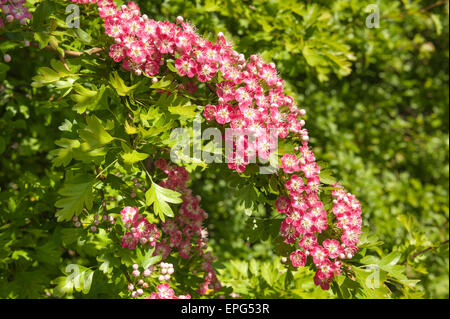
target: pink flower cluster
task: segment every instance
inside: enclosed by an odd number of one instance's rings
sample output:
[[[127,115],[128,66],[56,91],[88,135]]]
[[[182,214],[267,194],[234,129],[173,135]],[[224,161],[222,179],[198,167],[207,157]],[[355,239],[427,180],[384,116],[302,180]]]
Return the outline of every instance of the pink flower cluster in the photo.
[[[357,251],[357,246],[362,224],[360,204],[352,194],[348,194],[338,185],[333,185],[336,189],[332,191],[333,201],[332,210],[334,217],[328,215],[318,195],[320,180],[318,175],[320,171],[305,143],[302,147],[298,148],[302,156],[301,160],[296,157],[289,157],[289,163],[283,163],[283,169],[287,167],[289,172],[303,173],[304,178],[295,174],[291,174],[285,185],[289,195],[279,197],[276,203],[277,210],[286,216],[281,225],[281,233],[286,243],[298,245],[298,249],[291,253],[290,258],[293,267],[306,266],[307,257],[311,256],[317,270],[314,280],[315,284],[320,286],[324,289],[328,289],[333,277],[340,274],[342,264],[341,259],[352,258]],[[328,219],[332,220],[335,227],[330,238],[325,239],[320,243],[317,236],[328,228]]]
[[[15,20],[19,20],[20,24],[25,25],[27,21],[32,19],[32,14],[29,12],[27,7],[25,6],[26,0],[0,0],[0,7],[2,14],[3,12],[4,18],[0,13],[0,29],[5,27],[5,22],[10,23]]]
[[[167,178],[160,183],[161,187],[167,188],[181,193],[183,201],[175,219],[168,218],[161,226],[163,232],[159,232],[156,226],[148,222],[146,218],[140,215],[136,207],[125,207],[121,212],[121,218],[126,228],[131,229],[122,238],[122,248],[135,249],[138,243],[145,245],[155,246],[154,256],[161,256],[163,261],[173,252],[177,252],[181,258],[186,259],[197,257],[201,259],[200,271],[205,273],[204,281],[198,290],[199,293],[204,294],[211,290],[219,290],[221,285],[212,266],[213,258],[210,252],[207,252],[208,232],[202,225],[208,215],[199,205],[201,197],[193,195],[191,190],[187,186],[189,176],[185,168],[174,165],[169,165],[163,158],[155,159],[155,167],[167,174]],[[175,296],[165,283],[159,292],[151,295],[150,299],[165,299]],[[159,281],[169,280],[174,268],[162,269]],[[134,294],[140,297],[140,291],[135,290]],[[178,296],[182,298],[187,296]]]
[[[123,68],[139,75],[153,76],[158,74],[161,66],[169,59],[174,59],[179,75],[197,79],[200,82],[209,82],[220,73],[224,80],[216,84],[215,91],[218,101],[217,105],[207,105],[203,111],[206,119],[215,121],[220,124],[229,124],[233,129],[247,132],[257,137],[264,137],[260,143],[246,143],[243,149],[231,153],[228,157],[230,168],[242,173],[257,154],[263,159],[267,158],[278,137],[285,138],[290,132],[300,135],[305,142],[309,139],[307,130],[303,129],[305,122],[297,117],[306,115],[304,110],[299,110],[292,97],[284,95],[284,84],[273,63],[267,64],[257,55],[252,55],[248,62],[242,54],[234,50],[223,34],[218,33],[216,44],[196,34],[194,26],[179,17],[176,24],[152,20],[145,15],[141,15],[139,7],[131,2],[126,6],[117,7],[112,0],[101,0],[97,2],[100,16],[105,19],[105,32],[116,41],[110,48],[109,55],[114,61],[122,63]]]
[[[138,6],[132,2],[119,8],[110,0],[97,1],[100,16],[105,19],[105,32],[116,41],[110,48],[110,56],[114,61],[122,63],[123,68],[139,75],[153,76],[158,74],[161,67],[170,59],[175,61],[175,67],[179,74],[207,85],[217,96],[217,104],[205,106],[203,114],[206,119],[222,125],[228,125],[233,129],[249,132],[261,140],[254,146],[244,136],[240,148],[234,147],[228,158],[230,169],[243,173],[257,151],[259,156],[267,158],[273,144],[280,138],[288,137],[300,141],[295,150],[296,154],[284,154],[281,159],[282,170],[279,174],[280,178],[286,178],[286,194],[280,196],[276,203],[277,210],[285,216],[281,226],[281,233],[287,243],[295,245],[299,248],[290,255],[293,266],[304,266],[310,254],[317,270],[314,282],[326,290],[334,276],[340,273],[341,259],[350,258],[356,253],[361,227],[361,206],[354,196],[339,188],[331,193],[334,199],[332,213],[328,214],[319,196],[320,170],[313,153],[308,147],[309,137],[308,131],[304,128],[306,111],[298,108],[292,97],[284,95],[284,84],[273,63],[266,64],[258,55],[251,55],[249,60],[234,50],[221,32],[217,36],[217,41],[213,43],[197,34],[194,26],[179,17],[176,24],[152,20],[141,14]],[[164,183],[165,187],[180,190],[184,195],[184,201],[176,221],[168,221],[162,228],[167,237],[157,245],[157,250],[166,257],[172,249],[177,249],[182,259],[191,255],[191,240],[197,237],[196,248],[197,252],[202,250],[201,224],[206,215],[198,206],[198,200],[188,191],[183,188],[188,177],[181,168],[165,168],[169,177]],[[319,242],[317,235],[331,229],[329,237]],[[214,79],[215,87],[209,81]]]
[[[164,283],[157,286],[157,292],[152,292],[150,296],[151,297],[146,297],[146,299],[191,299],[191,297],[189,294],[176,296],[174,291],[170,286],[168,283]]]
[[[157,244],[155,254],[161,255],[164,260],[172,250],[177,250],[179,256],[184,259],[188,259],[195,256],[202,258],[201,271],[206,273],[203,283],[198,291],[199,293],[204,294],[210,289],[219,290],[221,286],[212,267],[213,258],[210,252],[206,252],[208,240],[208,233],[206,229],[202,227],[204,221],[209,215],[199,206],[200,200],[200,196],[193,196],[192,192],[187,186],[189,176],[185,168],[174,165],[169,165],[164,159],[160,158],[155,161],[155,166],[168,175],[168,178],[161,182],[160,186],[174,190],[181,193],[183,201],[177,215],[176,219],[167,219],[162,225],[163,236],[161,242]]]
[[[324,289],[329,289],[329,285],[335,275],[340,274],[342,263],[339,259],[352,258],[357,251],[356,243],[358,243],[362,224],[360,204],[353,195],[346,193],[337,183],[332,193],[333,201],[332,210],[334,217],[328,215],[323,204],[318,195],[320,182],[320,168],[317,164],[315,157],[305,141],[302,146],[294,148],[299,156],[292,154],[285,154],[281,159],[283,171],[287,179],[285,186],[288,192],[287,196],[280,196],[276,202],[277,211],[286,216],[281,225],[281,233],[287,244],[297,244],[299,249],[291,253],[290,258],[293,267],[306,266],[307,256],[311,256],[317,270],[314,280],[315,284],[320,286]],[[321,244],[318,240],[318,234],[322,233],[329,228],[329,223],[335,226],[334,232],[331,238],[324,239]]]
[[[155,283],[155,278],[152,278],[152,275],[155,271],[155,266],[150,266],[141,273],[139,270],[139,265],[133,264],[132,278],[129,278],[130,282],[127,289],[131,292],[131,298],[137,298],[145,295],[145,290],[150,287],[150,282],[154,287]],[[189,294],[176,296],[174,291],[168,283],[162,283],[157,285],[157,292],[151,292],[149,296],[143,297],[146,299],[189,299],[191,298]],[[160,263],[161,273],[159,276],[159,281],[165,281],[167,276],[169,277],[174,271],[173,265],[162,262]]]
[[[124,224],[126,228],[131,229],[122,238],[122,248],[135,249],[138,243],[143,245],[147,244],[151,246],[155,246],[157,241],[161,234],[158,230],[154,224],[150,224],[146,218],[139,213],[137,207],[127,207],[124,208],[121,212],[121,217]]]

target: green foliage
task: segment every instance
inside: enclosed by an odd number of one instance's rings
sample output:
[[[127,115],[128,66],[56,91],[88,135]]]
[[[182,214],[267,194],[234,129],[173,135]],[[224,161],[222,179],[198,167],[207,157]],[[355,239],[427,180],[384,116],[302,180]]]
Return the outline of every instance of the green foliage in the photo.
[[[64,197],[55,203],[55,207],[62,208],[55,214],[59,221],[69,221],[75,214],[75,216],[79,215],[84,207],[89,210],[92,209],[93,201],[93,195],[92,188],[95,181],[92,177],[82,175],[68,181],[65,184],[58,193]]]
[[[346,264],[329,291],[323,291],[313,284],[314,273],[308,266],[296,269],[279,261],[292,251],[279,237],[280,220],[272,208],[281,188],[276,179],[251,175],[251,170],[239,176],[222,165],[195,163],[186,167],[191,173],[193,192],[202,196],[202,206],[209,215],[210,246],[218,261],[215,265],[224,288],[217,295],[233,292],[244,298],[448,298],[449,168],[448,5],[435,5],[434,1],[379,1],[381,28],[366,28],[367,6],[374,1],[346,0],[309,2],[293,0],[254,1],[224,0],[168,1],[138,1],[142,11],[155,19],[174,21],[179,14],[192,21],[207,37],[222,31],[245,55],[256,53],[276,63],[290,93],[308,113],[307,125],[316,156],[330,165],[321,171],[322,192],[330,192],[336,180],[341,181],[362,203],[365,227],[357,256]],[[153,168],[153,154],[159,150],[163,156],[172,145],[169,132],[175,127],[190,128],[195,117],[209,101],[208,87],[199,87],[196,95],[177,90],[178,74],[171,63],[154,82],[144,77],[136,78],[120,70],[108,57],[109,40],[104,34],[101,20],[93,6],[81,6],[81,30],[66,27],[66,0],[27,1],[34,16],[30,25],[24,28],[17,24],[0,30],[0,52],[14,57],[9,65],[0,61],[0,271],[0,298],[43,298],[47,297],[84,298],[120,298],[126,296],[127,279],[124,274],[134,262],[143,267],[159,262],[152,249],[132,251],[120,248],[120,238],[124,231],[121,225],[110,227],[100,224],[98,233],[88,231],[96,215],[104,213],[117,217],[122,206],[135,206],[156,224],[176,214],[181,194],[157,185],[161,178]],[[179,261],[177,272],[190,274],[176,278],[179,290],[193,293],[199,278],[191,274],[196,262]],[[280,156],[293,146],[280,144]],[[76,229],[71,220],[76,215],[81,227]],[[33,45],[25,47],[23,40],[31,41]],[[145,189],[136,187],[135,178]]]
[[[180,199],[181,194],[172,190],[162,187],[153,182],[152,181],[151,187],[145,194],[146,201],[146,205],[149,206],[153,204],[154,211],[161,219],[162,221],[166,220],[164,216],[173,217],[174,215],[172,209],[168,203],[178,204],[183,202],[181,198]]]

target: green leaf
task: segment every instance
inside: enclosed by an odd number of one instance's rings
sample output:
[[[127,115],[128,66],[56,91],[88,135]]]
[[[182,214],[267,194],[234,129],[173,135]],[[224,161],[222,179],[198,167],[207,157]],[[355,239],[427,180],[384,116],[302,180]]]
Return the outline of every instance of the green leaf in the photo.
[[[140,249],[137,249],[136,253],[137,259],[137,264],[141,267],[145,269],[161,260],[161,255],[153,256],[154,250],[154,246],[150,249],[146,250],[144,254],[142,253]]]
[[[131,124],[131,125],[127,122],[129,121],[125,121],[125,129],[126,133],[130,135],[137,134],[139,131],[139,129],[138,129]]]
[[[39,27],[44,24],[44,23],[49,16],[53,9],[53,3],[49,1],[42,1],[37,7],[33,13],[32,25],[35,28]]]
[[[55,156],[52,160],[53,164],[57,167],[62,166],[66,166],[72,161],[73,155],[73,149],[81,147],[80,146],[80,142],[77,140],[63,138],[54,142],[54,143],[62,148],[50,151],[51,155]]]
[[[153,182],[151,188],[147,191],[145,195],[146,199],[146,205],[149,206],[153,204],[153,207],[156,214],[158,214],[162,221],[165,221],[165,216],[172,217],[174,216],[173,212],[171,208],[168,203],[178,204],[182,202],[182,199],[180,198],[181,194],[177,192],[160,186]]]
[[[88,44],[92,41],[92,39],[90,35],[86,32],[84,31],[80,28],[75,28],[75,32],[80,40],[85,43]]]
[[[256,260],[255,259],[251,259],[249,263],[249,267],[250,271],[254,276],[258,276],[259,274],[259,266]]]
[[[39,48],[42,49],[48,45],[50,38],[49,34],[42,32],[35,32],[34,34],[34,38],[39,44]]]
[[[178,115],[184,116],[190,118],[191,118],[195,117],[197,113],[196,112],[197,106],[193,105],[188,106],[187,104],[186,106],[182,106],[168,107],[169,112],[173,114]]]
[[[110,83],[113,88],[114,88],[119,96],[126,96],[133,92],[133,90],[140,84],[138,83],[130,87],[126,86],[123,80],[120,76],[117,71],[114,71],[110,76]]]
[[[276,268],[275,270],[270,263],[266,262],[261,266],[261,275],[264,279],[269,285],[269,286],[273,286],[274,283],[277,276],[275,272],[276,272]]]
[[[74,90],[78,94],[72,94],[71,99],[78,103],[72,108],[80,114],[84,113],[87,110],[96,110],[100,108],[104,105],[106,95],[105,94],[105,90],[106,88],[103,84],[98,90],[95,86],[92,91],[84,87],[77,83],[73,86]]]
[[[87,210],[92,209],[93,203],[93,195],[92,188],[95,181],[91,178],[87,176],[79,176],[64,185],[58,193],[64,197],[55,203],[55,206],[61,209],[56,212],[57,220],[60,221],[67,221],[71,220],[74,215],[79,215],[85,206]]]
[[[140,153],[135,150],[133,150],[133,151],[129,153],[121,154],[122,158],[123,158],[125,163],[129,164],[133,164],[137,162],[142,161],[149,157],[149,154],[144,153]]]
[[[46,67],[42,67],[38,69],[39,75],[33,77],[32,87],[40,87],[51,84],[60,89],[71,88],[74,82],[78,79],[77,75],[73,73],[79,69],[79,66],[73,66],[71,71],[67,70],[62,61],[52,60],[51,63],[52,68]]]
[[[60,260],[61,255],[61,251],[60,246],[54,241],[56,240],[50,240],[45,244],[36,248],[36,259],[40,262],[53,265],[58,263]]]
[[[329,185],[333,185],[333,184],[337,183],[337,181],[331,174],[330,170],[322,170],[319,175],[320,181],[321,183]]]
[[[106,130],[102,125],[99,119],[95,115],[91,115],[86,117],[87,125],[84,130],[80,132],[80,137],[88,143],[91,148],[95,148],[109,143],[115,139],[106,131]]]
[[[159,81],[154,83],[149,87],[152,89],[160,89],[168,87],[172,82],[171,80],[161,80]]]

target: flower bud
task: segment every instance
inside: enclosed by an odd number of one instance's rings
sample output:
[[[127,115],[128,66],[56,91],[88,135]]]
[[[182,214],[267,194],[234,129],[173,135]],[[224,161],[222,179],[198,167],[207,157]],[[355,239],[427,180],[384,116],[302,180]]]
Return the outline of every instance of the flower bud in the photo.
[[[140,274],[139,270],[134,270],[132,273],[132,274],[134,277],[138,277]]]
[[[5,63],[9,63],[11,60],[11,56],[9,54],[5,54],[3,58],[5,62]]]
[[[149,269],[145,269],[143,273],[144,277],[148,277],[151,276],[151,271]]]
[[[91,226],[90,230],[94,233],[95,231],[96,233],[97,227],[96,226]]]

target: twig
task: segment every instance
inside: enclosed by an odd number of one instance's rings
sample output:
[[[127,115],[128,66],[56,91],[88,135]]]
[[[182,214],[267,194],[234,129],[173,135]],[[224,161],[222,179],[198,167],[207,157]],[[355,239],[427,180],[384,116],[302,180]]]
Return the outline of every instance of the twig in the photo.
[[[405,265],[407,263],[408,259],[413,259],[418,256],[427,252],[430,250],[438,248],[443,245],[447,244],[449,241],[450,240],[446,240],[442,242],[437,246],[431,246],[418,252],[417,252],[406,258],[406,260],[400,264]]]
[[[119,258],[121,263],[122,264],[120,268],[124,274],[126,278],[129,283],[133,284],[133,282],[130,277],[127,271],[126,272],[126,267],[123,265],[122,260],[123,259]]]
[[[115,164],[118,160],[117,158],[116,160],[115,160],[104,169],[100,172],[98,174],[99,168],[96,168],[97,172],[96,180],[97,178],[98,180],[101,175],[102,174],[111,166]]]
[[[78,51],[68,50],[64,50],[64,54],[68,56],[79,57],[85,54],[91,55],[94,54],[102,52],[104,50],[103,48],[95,47],[85,51]],[[49,45],[43,48],[46,50],[51,51],[59,53],[59,52]],[[39,43],[35,42],[32,42],[30,46],[39,47]]]
[[[417,11],[409,12],[406,13],[402,15],[394,16],[384,16],[381,18],[388,19],[401,19],[408,16],[418,14],[423,13],[430,10],[435,7],[442,5],[448,4],[449,2],[449,0],[440,0],[442,1],[438,1],[433,4],[430,5]]]

